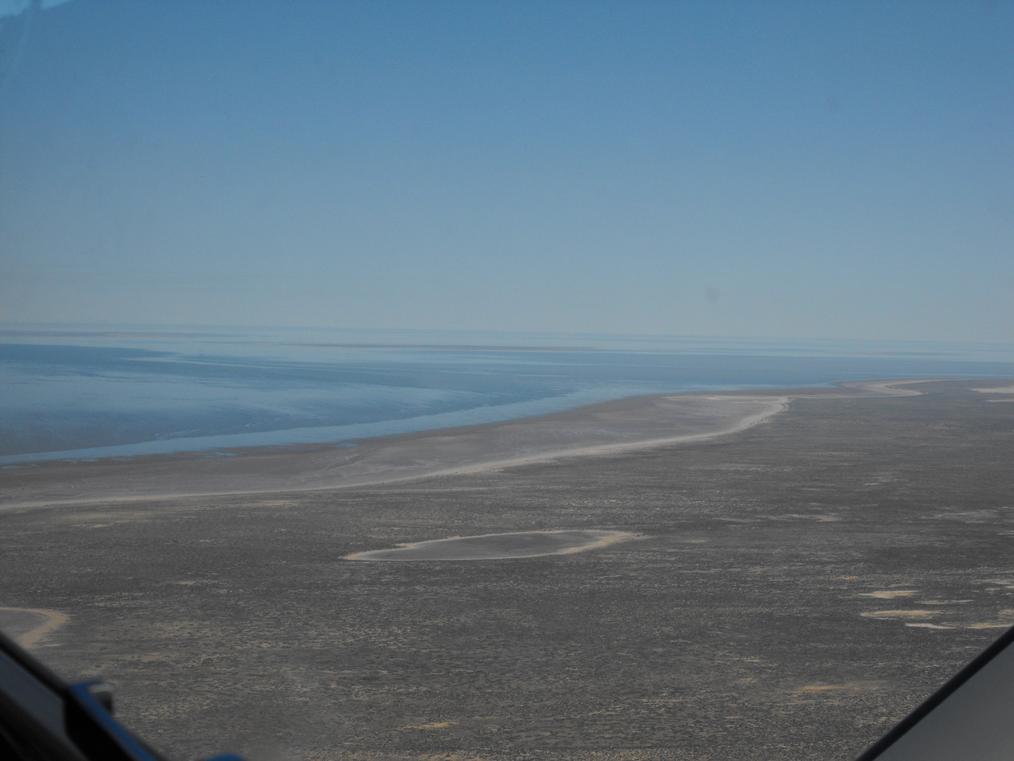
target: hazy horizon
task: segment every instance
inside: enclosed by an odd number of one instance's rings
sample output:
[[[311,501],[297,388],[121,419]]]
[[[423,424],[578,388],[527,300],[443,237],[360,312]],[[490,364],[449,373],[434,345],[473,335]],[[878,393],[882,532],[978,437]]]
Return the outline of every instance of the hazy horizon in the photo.
[[[592,342],[579,345],[583,349],[591,348],[597,342],[635,351],[652,342],[677,346],[726,346],[752,349],[762,347],[788,350],[804,347],[832,350],[897,347],[901,355],[906,347],[971,349],[989,347],[997,350],[997,359],[1014,361],[1014,340],[964,339],[944,340],[927,338],[917,339],[892,338],[887,336],[838,338],[810,335],[789,336],[767,335],[723,335],[604,331],[504,330],[476,328],[353,327],[326,325],[291,324],[190,323],[58,321],[22,321],[0,320],[0,337],[37,336],[57,336],[70,332],[77,337],[93,336],[170,335],[174,334],[213,335],[216,330],[229,334],[258,334],[288,336],[302,333],[305,340],[323,336],[365,337],[373,335],[390,337],[392,341],[401,337],[406,347],[427,345],[423,338],[462,339],[480,337],[490,339],[490,346],[510,345],[513,339],[531,339],[531,344],[512,344],[519,348],[568,348],[555,340],[586,339]],[[436,345],[461,348],[470,344],[441,339]]]

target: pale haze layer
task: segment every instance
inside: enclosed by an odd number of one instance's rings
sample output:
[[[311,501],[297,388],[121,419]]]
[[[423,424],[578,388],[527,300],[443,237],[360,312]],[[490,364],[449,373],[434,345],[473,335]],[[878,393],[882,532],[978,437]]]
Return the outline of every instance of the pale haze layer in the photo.
[[[73,0],[33,12],[12,4],[0,23],[6,70],[0,93],[0,322],[86,322],[625,332],[721,336],[1014,340],[1014,5],[1003,2],[821,3],[433,2],[137,2],[133,0]]]

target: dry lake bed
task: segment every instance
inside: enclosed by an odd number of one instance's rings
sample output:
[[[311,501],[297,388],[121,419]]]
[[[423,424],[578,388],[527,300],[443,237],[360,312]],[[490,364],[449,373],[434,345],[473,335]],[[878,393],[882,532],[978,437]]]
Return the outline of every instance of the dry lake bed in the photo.
[[[373,486],[237,495],[118,500],[0,508],[0,624],[29,639],[32,650],[64,675],[104,674],[117,688],[119,716],[171,755],[182,759],[231,749],[257,759],[479,760],[850,759],[1014,621],[1014,404],[991,403],[1011,395],[977,390],[1011,383],[978,381],[918,384],[923,395],[820,394],[793,398],[788,409],[729,435]],[[15,469],[4,469],[0,481],[25,488]]]

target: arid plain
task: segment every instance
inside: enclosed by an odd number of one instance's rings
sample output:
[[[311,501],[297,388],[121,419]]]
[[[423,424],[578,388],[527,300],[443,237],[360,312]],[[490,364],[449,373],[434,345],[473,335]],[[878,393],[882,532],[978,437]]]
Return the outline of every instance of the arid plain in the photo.
[[[66,676],[102,673],[115,685],[120,717],[171,755],[182,759],[231,749],[255,759],[597,759],[851,759],[1014,621],[1014,405],[1010,380],[980,380],[742,395],[730,402],[706,397],[628,401],[511,424],[412,436],[350,450],[318,448],[191,460],[175,457],[108,463],[51,464],[0,469],[0,621]],[[682,418],[665,419],[665,409],[683,404]]]

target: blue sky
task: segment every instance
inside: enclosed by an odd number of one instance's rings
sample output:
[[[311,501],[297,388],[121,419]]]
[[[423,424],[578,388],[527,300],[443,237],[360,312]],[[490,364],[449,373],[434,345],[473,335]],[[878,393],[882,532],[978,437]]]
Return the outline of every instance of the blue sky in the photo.
[[[16,62],[7,43],[23,31],[25,13],[0,19],[0,268],[0,322],[118,322],[617,332],[699,335],[1014,341],[1014,4],[1007,2],[442,2],[329,2],[74,0],[37,12]]]

